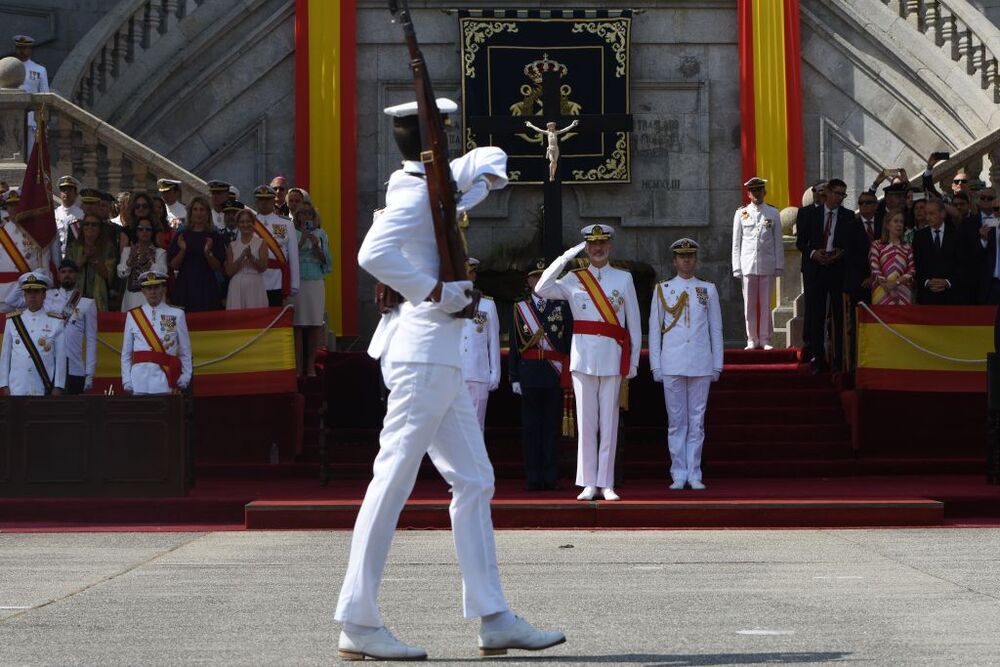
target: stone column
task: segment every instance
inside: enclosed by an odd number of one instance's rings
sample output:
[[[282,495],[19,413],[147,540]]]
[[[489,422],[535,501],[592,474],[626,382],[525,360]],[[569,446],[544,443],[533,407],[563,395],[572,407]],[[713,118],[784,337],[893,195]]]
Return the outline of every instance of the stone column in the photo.
[[[14,185],[19,185],[23,180],[23,176],[26,169],[26,110],[31,104],[31,96],[17,88],[23,83],[25,76],[25,67],[17,58],[8,57],[0,60],[0,178]]]

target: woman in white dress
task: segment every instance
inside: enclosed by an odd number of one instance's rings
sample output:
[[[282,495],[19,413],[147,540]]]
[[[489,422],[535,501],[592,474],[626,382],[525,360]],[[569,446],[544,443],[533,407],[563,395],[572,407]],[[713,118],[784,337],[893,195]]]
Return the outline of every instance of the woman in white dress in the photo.
[[[121,307],[121,312],[126,312],[135,307],[146,303],[138,276],[148,271],[156,271],[163,274],[167,273],[166,251],[156,246],[154,239],[154,223],[148,217],[137,220],[134,230],[135,238],[130,244],[122,248],[117,271],[118,276],[124,281],[125,285]]]
[[[268,302],[263,280],[263,274],[267,267],[267,250],[262,239],[255,233],[254,226],[256,218],[250,209],[243,209],[237,213],[236,220],[239,233],[226,249],[225,270],[230,279],[226,304],[226,310],[233,310],[268,307]]]

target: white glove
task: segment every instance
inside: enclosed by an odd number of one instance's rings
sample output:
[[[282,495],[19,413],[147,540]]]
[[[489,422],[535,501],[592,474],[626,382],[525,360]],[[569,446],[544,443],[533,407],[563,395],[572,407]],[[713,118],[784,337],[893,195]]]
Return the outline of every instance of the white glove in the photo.
[[[630,367],[629,371],[626,377],[626,379],[632,379],[636,377],[637,375],[637,366],[632,366],[634,367]]]
[[[490,392],[494,391],[498,388],[499,384],[499,382],[495,383],[491,383],[489,386],[488,391]]]
[[[574,259],[578,254],[584,250],[586,246],[586,242],[582,242],[566,251],[561,257],[567,261]]]
[[[521,386],[519,382],[513,382],[511,386],[512,388],[512,392],[517,395],[522,395],[522,393]]]
[[[718,381],[720,377],[721,373],[721,371],[713,371],[712,374],[712,381],[713,383]]]
[[[91,389],[93,385],[93,376],[89,375],[85,377],[84,390],[87,391]]]
[[[736,271],[733,271],[733,277],[736,278],[741,279],[743,276],[742,271],[738,270],[734,270]]]
[[[123,384],[123,389],[127,394],[131,395],[133,392],[132,386]]]
[[[471,209],[483,201],[489,195],[489,183],[485,179],[477,181],[468,191],[462,193],[456,207],[458,213],[462,213]]]
[[[439,309],[447,313],[455,313],[459,312],[472,303],[472,298],[465,293],[473,288],[473,283],[470,281],[456,281],[454,282],[447,282],[442,284],[441,297],[437,305]]]
[[[662,377],[661,373],[659,369],[654,369],[652,372],[652,375],[655,383],[662,383]]]

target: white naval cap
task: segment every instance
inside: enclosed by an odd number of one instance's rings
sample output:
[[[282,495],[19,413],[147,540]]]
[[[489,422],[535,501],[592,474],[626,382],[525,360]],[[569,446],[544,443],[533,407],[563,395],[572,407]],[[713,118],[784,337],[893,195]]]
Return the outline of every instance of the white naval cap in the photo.
[[[33,46],[36,40],[30,36],[21,34],[13,37],[13,41],[16,46]]]
[[[139,282],[141,287],[149,287],[164,284],[167,280],[167,275],[159,271],[153,270],[149,270],[141,273],[138,277]]]
[[[581,229],[581,233],[585,241],[594,241],[609,240],[614,238],[614,228],[609,225],[599,223],[586,226]]]
[[[752,177],[744,183],[744,187],[748,189],[752,189],[761,188],[765,187],[767,180],[756,176]]]
[[[166,192],[171,190],[175,188],[179,188],[182,184],[182,182],[178,180],[170,179],[166,178],[162,178],[157,180],[157,187],[159,192]]]
[[[72,187],[78,190],[81,185],[79,180],[70,175],[65,175],[59,178],[58,185],[59,189],[70,187]]]
[[[51,282],[48,276],[44,273],[40,271],[35,271],[22,274],[17,281],[22,290],[46,290],[51,286]]]
[[[675,255],[683,255],[696,253],[700,247],[698,243],[692,239],[684,237],[674,242],[670,247]]]
[[[384,114],[397,118],[415,115],[418,113],[418,106],[416,101],[409,102],[388,107],[383,110]],[[438,111],[444,114],[453,113],[458,110],[458,105],[453,101],[447,98],[437,98],[436,101]]]

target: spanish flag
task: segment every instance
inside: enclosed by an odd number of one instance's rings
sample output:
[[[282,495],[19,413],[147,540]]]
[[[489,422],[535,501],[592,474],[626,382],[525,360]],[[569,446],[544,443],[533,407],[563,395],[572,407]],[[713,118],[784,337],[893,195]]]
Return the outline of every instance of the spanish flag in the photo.
[[[322,217],[324,228],[329,238],[334,270],[326,283],[326,302],[330,328],[338,335],[356,335],[358,330],[356,239],[356,133],[355,106],[356,74],[356,0],[296,0],[295,33],[295,185],[308,191]]]
[[[858,311],[858,361],[856,373],[856,387],[861,388],[896,391],[960,392],[982,393],[986,391],[986,357],[994,349],[994,321],[997,308],[989,306],[909,306],[871,306],[869,310],[862,306]]]
[[[740,96],[742,169],[744,182],[754,176],[767,179],[767,201],[780,210],[789,206],[799,206],[804,186],[804,167],[802,123],[799,0],[738,0],[738,46],[740,61]]]

